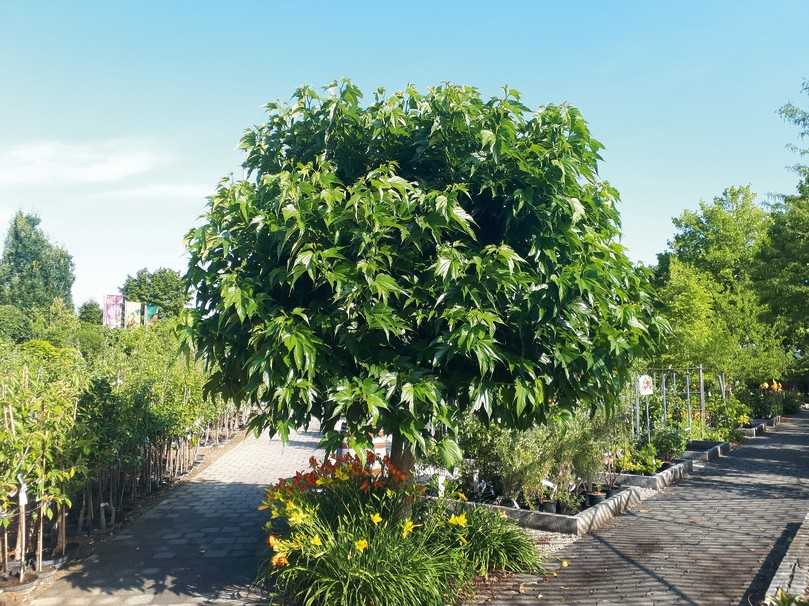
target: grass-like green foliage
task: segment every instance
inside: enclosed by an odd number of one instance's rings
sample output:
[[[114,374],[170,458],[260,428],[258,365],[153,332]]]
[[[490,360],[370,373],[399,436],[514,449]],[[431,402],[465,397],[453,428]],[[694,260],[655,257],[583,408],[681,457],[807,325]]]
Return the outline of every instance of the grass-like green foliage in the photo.
[[[763,606],[809,606],[809,598],[802,597],[787,593],[780,589],[776,595],[767,597],[763,603]]]
[[[278,588],[300,606],[334,605],[339,606],[369,605],[414,606],[439,606],[451,601],[454,589],[467,579],[467,565],[462,556],[462,552],[444,542],[434,542],[430,533],[419,531],[403,540],[400,526],[393,521],[388,521],[376,528],[372,522],[355,517],[340,518],[335,531],[328,525],[323,526],[318,535],[323,547],[311,546],[305,546],[298,552],[297,557],[290,555],[288,565],[275,569]],[[361,553],[357,546],[358,536],[369,542]]]
[[[282,599],[300,606],[436,606],[455,603],[466,592],[476,575],[485,576],[494,571],[535,571],[540,569],[540,560],[529,536],[512,522],[487,509],[471,508],[463,511],[448,501],[421,498],[420,490],[386,461],[380,463],[371,457],[369,464],[347,456],[334,464],[313,462],[312,470],[289,481],[283,481],[269,490],[263,507],[271,511],[269,546],[274,550],[266,572]]]
[[[471,566],[474,573],[480,576],[486,576],[492,571],[499,570],[513,572],[537,571],[541,565],[537,550],[529,535],[509,519],[489,509],[482,507],[474,507],[467,512],[467,530],[464,554]]]

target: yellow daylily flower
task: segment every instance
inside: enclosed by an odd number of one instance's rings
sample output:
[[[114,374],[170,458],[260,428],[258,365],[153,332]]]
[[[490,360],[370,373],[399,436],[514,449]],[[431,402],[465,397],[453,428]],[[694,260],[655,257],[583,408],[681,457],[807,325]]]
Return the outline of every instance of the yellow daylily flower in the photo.
[[[275,567],[282,567],[288,564],[288,560],[286,554],[279,553],[272,557],[271,563]]]
[[[363,539],[359,539],[354,542],[354,545],[357,551],[361,553],[367,549],[369,544],[367,540]]]
[[[288,521],[290,525],[294,526],[302,524],[308,519],[307,515],[301,511],[295,509],[288,518]]]
[[[383,518],[382,517],[379,513],[374,513],[370,518],[374,525],[377,525],[381,523]]]
[[[315,536],[311,538],[311,544],[317,546],[322,546],[322,541],[319,536],[320,535],[315,535]]]
[[[460,527],[466,527],[467,523],[467,519],[465,513],[450,516],[449,520],[449,524]]]
[[[410,518],[407,518],[404,522],[402,528],[402,538],[407,538],[412,532],[416,526]]]

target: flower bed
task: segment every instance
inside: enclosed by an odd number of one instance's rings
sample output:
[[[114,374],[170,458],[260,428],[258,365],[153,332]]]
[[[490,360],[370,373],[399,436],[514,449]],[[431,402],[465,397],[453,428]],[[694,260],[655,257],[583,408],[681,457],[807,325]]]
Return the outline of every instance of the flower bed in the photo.
[[[261,508],[270,511],[271,519],[267,522],[268,544],[272,551],[267,566],[266,577],[284,597],[301,606],[386,604],[392,606],[436,606],[453,602],[470,587],[476,576],[485,576],[495,571],[537,571],[540,567],[539,557],[529,536],[505,516],[485,508],[466,509],[447,499],[419,499],[425,491],[392,465],[387,458],[380,460],[370,451],[363,460],[345,455],[332,462],[311,461],[311,470],[279,483],[268,491]]]

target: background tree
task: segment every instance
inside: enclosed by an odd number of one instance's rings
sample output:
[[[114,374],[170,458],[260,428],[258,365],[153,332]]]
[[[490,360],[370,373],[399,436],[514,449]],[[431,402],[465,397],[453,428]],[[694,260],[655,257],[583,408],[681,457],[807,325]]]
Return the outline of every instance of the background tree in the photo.
[[[754,194],[749,186],[729,187],[711,202],[700,202],[698,211],[685,210],[680,216],[672,220],[677,231],[669,245],[672,251],[681,261],[707,272],[723,284],[730,285],[747,279],[757,252],[766,240],[770,220],[767,212],[756,203]]]
[[[38,310],[34,313],[32,322],[34,339],[48,342],[57,348],[78,348],[79,342],[79,336],[81,324],[72,306],[65,305],[58,297],[47,309]]]
[[[809,265],[809,166],[799,164],[794,168],[799,172],[800,180],[795,194],[784,197],[781,202],[773,206],[768,243],[760,252],[757,267],[757,281],[761,298],[767,305],[773,318],[780,318],[786,325],[785,337],[796,357],[797,365],[793,373],[806,379],[809,374]],[[779,110],[783,117],[798,128],[801,141],[809,136],[809,113],[792,104],[787,104]],[[803,157],[809,154],[809,149],[802,149],[797,146],[790,146]],[[803,83],[803,92],[809,94],[809,80]]]
[[[32,336],[32,323],[28,314],[20,309],[12,305],[0,305],[0,340],[9,341],[15,343],[20,343],[30,339]]]
[[[452,437],[460,418],[470,415],[517,428],[544,422],[551,412],[613,403],[633,357],[648,351],[663,326],[653,316],[644,273],[635,270],[617,240],[619,235],[618,192],[597,177],[600,144],[593,139],[578,109],[552,105],[531,113],[512,89],[485,102],[474,88],[446,84],[422,94],[412,87],[387,97],[379,90],[370,106],[360,105],[361,92],[347,81],[330,86],[323,97],[307,86],[297,91],[290,106],[268,104],[268,123],[247,132],[242,141],[251,180],[222,183],[210,201],[204,224],[190,232],[188,282],[197,292],[195,310],[186,317],[186,337],[194,341],[197,353],[218,367],[208,380],[208,389],[261,406],[252,424],[286,437],[290,430],[320,418],[325,447],[333,449],[342,441],[335,424],[343,418],[351,447],[369,447],[369,436],[380,430],[393,436],[393,460],[407,468],[414,453],[436,448],[450,460],[460,454]]]
[[[779,109],[779,113],[784,120],[798,128],[799,132],[799,139],[802,141],[809,138],[809,111],[791,103],[787,103]],[[809,165],[803,164],[799,161],[794,168],[799,174],[803,190],[802,195],[806,197],[807,193],[805,188],[809,187]],[[802,147],[799,145],[789,145],[788,147],[795,152],[802,158],[809,156],[809,148]],[[809,95],[809,80],[804,80],[801,91],[805,94]]]
[[[686,367],[702,364],[712,371],[725,373],[743,384],[756,384],[783,375],[791,359],[783,345],[783,324],[768,316],[766,307],[762,303],[753,272],[756,257],[769,245],[769,231],[772,221],[767,211],[755,202],[755,194],[747,187],[730,187],[709,203],[701,202],[698,211],[686,211],[673,221],[677,231],[669,244],[670,250],[658,256],[656,280],[661,308],[673,327],[673,335],[662,358],[667,366]]]
[[[135,276],[128,276],[120,290],[123,295],[129,300],[156,305],[160,308],[160,317],[174,317],[178,315],[188,301],[188,292],[186,284],[179,272],[166,268],[160,268],[151,273],[145,268],[138,271]]]
[[[664,367],[671,366],[676,368],[687,367],[695,368],[709,360],[719,363],[723,368],[732,354],[732,340],[722,324],[717,312],[718,285],[708,274],[679,260],[677,256],[673,255],[668,258],[667,278],[657,296],[662,303],[662,309],[672,328],[672,333],[667,342],[665,353],[661,355]]]
[[[99,325],[103,323],[103,312],[100,305],[95,300],[88,300],[79,307],[78,316],[80,321],[91,324],[95,324]]]
[[[39,226],[41,220],[36,216],[19,211],[13,217],[6,237],[2,259],[0,263],[0,304],[11,304],[25,311],[47,308],[57,297],[68,305],[72,305],[71,291],[74,280],[74,268],[72,258],[65,249],[50,242]]]

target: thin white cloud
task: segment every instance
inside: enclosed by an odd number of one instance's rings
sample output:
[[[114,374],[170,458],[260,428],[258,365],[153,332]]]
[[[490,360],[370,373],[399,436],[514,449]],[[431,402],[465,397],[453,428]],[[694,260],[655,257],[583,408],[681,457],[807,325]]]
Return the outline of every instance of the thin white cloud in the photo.
[[[214,192],[215,188],[209,185],[189,183],[159,183],[153,184],[95,192],[93,198],[122,199],[161,200],[170,201],[175,198],[184,200],[191,199],[202,201]]]
[[[46,141],[22,144],[0,150],[0,186],[56,186],[90,184],[114,182],[155,169],[167,160],[166,155],[139,143],[127,140],[108,140],[89,143],[67,143],[59,141]]]

